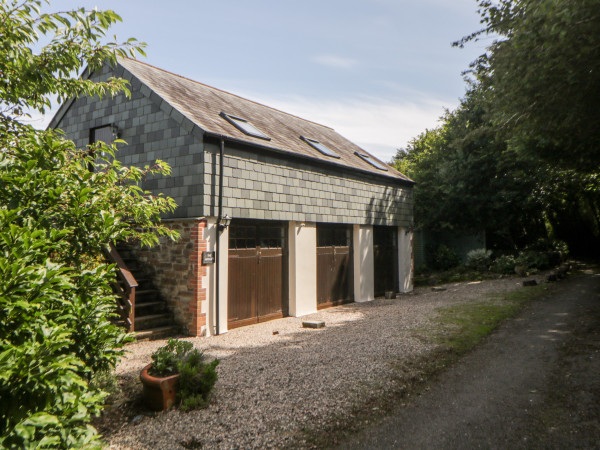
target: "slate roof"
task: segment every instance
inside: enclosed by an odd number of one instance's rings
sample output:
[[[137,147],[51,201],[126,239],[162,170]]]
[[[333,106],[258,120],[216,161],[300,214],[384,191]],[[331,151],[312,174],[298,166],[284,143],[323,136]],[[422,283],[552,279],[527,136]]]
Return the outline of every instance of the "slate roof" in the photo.
[[[387,171],[380,170],[372,166],[354,153],[359,152],[367,155],[368,152],[349,141],[330,128],[298,117],[241,97],[169,72],[140,61],[124,58],[118,58],[120,65],[203,131],[210,135],[221,136],[257,146],[266,147],[303,156],[333,164],[345,166],[413,183],[410,179],[370,154],[368,155],[386,167]],[[269,137],[268,141],[260,138],[247,135],[221,116],[221,112],[227,114],[245,119]],[[301,136],[318,141],[339,155],[339,159],[326,156],[301,139]]]

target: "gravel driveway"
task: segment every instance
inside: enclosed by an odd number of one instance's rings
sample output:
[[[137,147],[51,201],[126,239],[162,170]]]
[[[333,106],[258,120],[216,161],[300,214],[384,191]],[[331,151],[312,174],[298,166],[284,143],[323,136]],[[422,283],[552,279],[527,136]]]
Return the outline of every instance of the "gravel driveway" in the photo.
[[[447,285],[447,291],[432,292],[430,288],[422,288],[393,300],[378,299],[367,303],[355,303],[325,310],[300,318],[286,318],[237,329],[216,337],[186,339],[210,355],[222,359],[218,369],[219,379],[210,405],[207,409],[184,413],[176,410],[139,417],[122,425],[104,438],[112,448],[251,448],[304,446],[300,431],[319,429],[323,425],[351,413],[352,408],[374,393],[384,393],[393,389],[398,370],[397,363],[426,355],[434,347],[420,338],[418,332],[440,307],[480,300],[491,294],[519,288],[523,279],[510,278],[476,283],[462,283]],[[118,376],[137,379],[139,372],[150,360],[151,353],[166,342],[160,341],[134,343],[128,346],[129,353],[117,368]],[[324,320],[327,327],[320,329],[306,329],[301,326],[302,319]]]
[[[584,275],[573,277],[555,286],[550,293],[533,302],[513,320],[506,321],[486,340],[458,363],[439,376],[427,391],[423,392],[407,406],[393,409],[383,420],[343,440],[337,448],[346,450],[371,449],[589,449],[600,447],[600,273],[589,269]]]

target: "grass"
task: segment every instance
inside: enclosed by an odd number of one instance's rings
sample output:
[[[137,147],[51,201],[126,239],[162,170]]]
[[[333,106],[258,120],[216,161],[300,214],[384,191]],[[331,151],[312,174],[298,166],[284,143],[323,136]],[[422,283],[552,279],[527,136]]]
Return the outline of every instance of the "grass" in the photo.
[[[524,288],[515,291],[499,294],[489,299],[475,303],[464,304],[441,309],[438,316],[433,322],[433,341],[442,346],[443,350],[450,351],[460,356],[469,351],[499,326],[506,319],[514,316],[521,311],[525,304],[542,295],[546,288],[542,285],[534,287]]]
[[[431,272],[427,271],[421,272],[418,269],[414,279],[414,283],[415,287],[460,282],[473,281],[496,278],[501,274],[491,273],[493,272],[482,272],[468,269],[463,266],[457,266],[457,267],[444,271]]]
[[[375,389],[369,389],[361,403],[356,405],[349,413],[320,426],[318,430],[304,429],[303,434],[309,447],[315,448],[329,448],[337,445],[345,439],[373,424],[399,406],[404,406],[412,398],[427,390],[430,383],[467,353],[475,348],[484,338],[490,334],[505,320],[515,316],[530,302],[539,298],[547,292],[547,287],[542,285],[501,293],[474,303],[469,303],[438,309],[438,314],[429,325],[416,331],[417,337],[435,345],[435,349],[419,358],[394,363],[395,371],[395,389],[391,392],[382,392]]]

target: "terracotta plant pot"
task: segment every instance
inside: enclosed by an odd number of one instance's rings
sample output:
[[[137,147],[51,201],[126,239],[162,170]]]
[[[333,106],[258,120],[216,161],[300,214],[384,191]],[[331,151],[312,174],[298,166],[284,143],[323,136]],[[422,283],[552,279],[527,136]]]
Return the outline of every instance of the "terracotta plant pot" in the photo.
[[[140,373],[140,379],[143,385],[143,393],[147,406],[155,411],[159,411],[169,409],[175,405],[178,388],[179,374],[166,377],[154,377],[147,372],[151,368],[152,364],[148,364]]]

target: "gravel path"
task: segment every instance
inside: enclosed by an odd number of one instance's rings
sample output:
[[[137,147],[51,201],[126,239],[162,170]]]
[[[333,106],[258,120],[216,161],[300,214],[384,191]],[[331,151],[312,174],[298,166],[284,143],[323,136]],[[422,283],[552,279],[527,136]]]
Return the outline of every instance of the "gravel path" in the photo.
[[[210,355],[222,359],[218,368],[219,380],[209,408],[186,413],[175,410],[143,417],[125,424],[105,438],[112,448],[260,448],[305,445],[298,437],[301,429],[317,429],[323,424],[350,413],[352,407],[370,394],[392,390],[396,363],[425,355],[434,348],[419,337],[418,329],[424,326],[439,307],[480,300],[492,294],[518,288],[523,279],[510,278],[480,282],[446,285],[447,291],[432,292],[430,288],[422,288],[393,300],[380,299],[366,303],[355,303],[325,310],[300,318],[286,318],[237,329],[216,337],[187,339]],[[136,342],[126,348],[130,351],[117,368],[118,376],[137,378],[142,367],[148,363],[152,352],[166,341]],[[327,322],[324,329],[305,329],[300,326],[303,319],[319,319]]]

